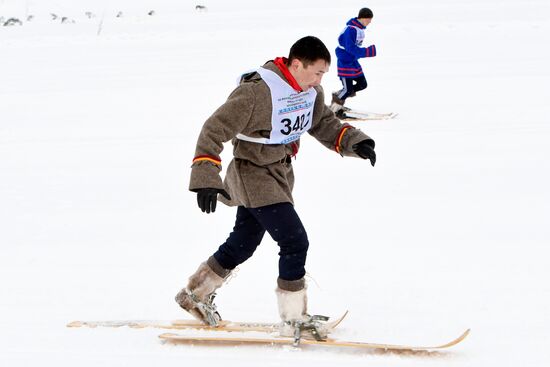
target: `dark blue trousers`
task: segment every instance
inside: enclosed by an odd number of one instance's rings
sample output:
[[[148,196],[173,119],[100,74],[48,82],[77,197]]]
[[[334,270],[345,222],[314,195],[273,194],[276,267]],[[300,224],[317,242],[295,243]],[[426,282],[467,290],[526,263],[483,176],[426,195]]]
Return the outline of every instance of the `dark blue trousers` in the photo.
[[[290,281],[302,279],[305,275],[305,265],[307,252],[309,244],[305,229],[292,204],[288,203],[280,203],[256,208],[246,208],[240,205],[237,210],[235,226],[224,244],[220,246],[213,256],[224,269],[232,269],[250,258],[260,243],[266,231],[270,234],[273,240],[277,242],[280,248],[279,257],[279,278]]]
[[[340,77],[343,87],[337,94],[339,99],[344,100],[351,96],[355,96],[356,92],[363,90],[367,88],[367,82],[365,77],[366,76],[362,75],[354,78]]]

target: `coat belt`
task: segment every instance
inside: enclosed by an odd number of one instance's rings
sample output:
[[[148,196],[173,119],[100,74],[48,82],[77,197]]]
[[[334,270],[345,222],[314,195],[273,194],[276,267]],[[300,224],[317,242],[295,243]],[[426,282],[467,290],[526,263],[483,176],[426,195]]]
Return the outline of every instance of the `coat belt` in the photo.
[[[290,164],[292,160],[290,155],[287,155],[278,162],[283,163]]]

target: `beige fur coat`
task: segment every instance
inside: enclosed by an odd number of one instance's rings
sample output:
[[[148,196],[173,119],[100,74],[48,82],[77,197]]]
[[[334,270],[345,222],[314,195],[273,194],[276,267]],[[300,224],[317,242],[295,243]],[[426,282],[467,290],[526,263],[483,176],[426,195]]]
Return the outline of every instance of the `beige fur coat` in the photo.
[[[251,208],[284,202],[293,203],[292,193],[294,182],[294,174],[292,165],[286,157],[294,154],[299,146],[299,140],[290,144],[270,145],[240,140],[234,137],[239,133],[251,137],[269,137],[271,126],[272,106],[270,90],[258,73],[252,73],[244,76],[239,85],[231,94],[225,103],[216,110],[205,122],[199,135],[192,167],[189,190],[194,191],[201,188],[212,188],[225,189],[231,197],[230,201],[220,195],[218,199],[230,206],[240,205]],[[344,156],[359,157],[352,151],[352,145],[366,139],[371,139],[367,135],[347,124],[342,124],[324,102],[324,94],[321,87],[316,87],[317,92],[311,128],[307,132],[326,147]],[[222,163],[219,158],[224,143],[232,140],[234,157],[228,165],[225,180],[221,178]],[[284,76],[273,62],[268,62],[263,67],[276,73],[284,80]]]

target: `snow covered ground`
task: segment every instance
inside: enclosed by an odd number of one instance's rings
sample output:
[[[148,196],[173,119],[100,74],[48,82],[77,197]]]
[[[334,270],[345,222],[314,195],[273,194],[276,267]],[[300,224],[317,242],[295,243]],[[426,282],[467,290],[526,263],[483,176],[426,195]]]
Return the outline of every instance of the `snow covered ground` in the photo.
[[[487,0],[303,1],[290,3],[237,0],[182,1],[0,0],[0,16],[25,19],[23,26],[0,27],[0,362],[1,366],[101,366],[202,365],[256,366],[261,358],[263,365],[345,366],[543,366],[550,357],[550,264],[548,259],[550,204],[550,70],[550,3],[542,0]],[[349,105],[378,112],[400,112],[396,120],[356,124],[376,140],[378,159],[375,169],[362,160],[343,159],[306,136],[294,168],[297,175],[296,206],[309,233],[310,311],[336,316],[348,308],[351,313],[334,336],[342,339],[394,343],[439,344],[472,327],[472,335],[458,347],[437,355],[408,355],[341,350],[258,347],[219,348],[164,345],[156,338],[161,330],[103,329],[67,329],[64,324],[75,319],[174,319],[187,317],[172,300],[191,272],[221,244],[233,225],[234,209],[221,206],[214,215],[201,214],[187,185],[195,141],[204,119],[229,95],[239,74],[277,56],[285,56],[292,42],[308,34],[319,36],[332,51],[344,23],[365,5],[376,13],[367,38],[376,44],[380,56],[363,61],[370,87]],[[240,267],[239,275],[220,291],[217,302],[225,319],[269,321],[277,320],[274,291],[277,272],[277,245],[267,237],[252,259]],[[334,64],[322,83],[328,92],[339,88]],[[51,12],[75,22],[52,20]],[[227,163],[232,155],[229,145],[222,158]],[[207,12],[195,11],[195,4],[207,5]]]

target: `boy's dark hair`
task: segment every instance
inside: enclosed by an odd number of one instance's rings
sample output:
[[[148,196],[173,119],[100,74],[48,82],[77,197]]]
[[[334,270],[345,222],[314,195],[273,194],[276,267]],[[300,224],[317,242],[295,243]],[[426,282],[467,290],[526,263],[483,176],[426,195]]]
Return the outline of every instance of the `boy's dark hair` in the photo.
[[[289,66],[293,59],[297,59],[301,61],[305,68],[306,67],[320,59],[326,61],[329,65],[331,61],[331,57],[330,53],[324,44],[319,38],[312,36],[307,36],[300,39],[292,45],[289,54],[287,63],[288,62]]]
[[[359,12],[357,18],[365,18],[372,19],[373,17],[373,11],[368,8],[361,8]]]

